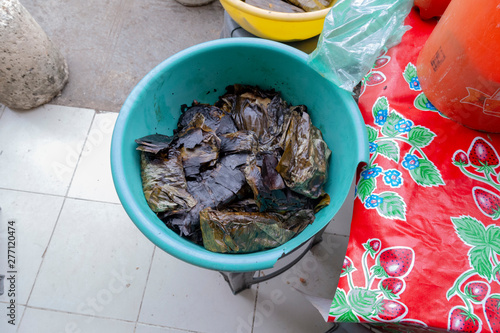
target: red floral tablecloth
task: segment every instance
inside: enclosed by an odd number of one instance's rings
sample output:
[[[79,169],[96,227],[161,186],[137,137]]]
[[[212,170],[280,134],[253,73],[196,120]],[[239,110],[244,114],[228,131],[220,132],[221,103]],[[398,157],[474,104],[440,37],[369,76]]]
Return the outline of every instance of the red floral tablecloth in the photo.
[[[462,332],[500,332],[500,157],[500,136],[467,129],[441,115],[427,99],[421,90],[415,65],[418,54],[435,25],[434,21],[423,21],[414,10],[405,23],[413,27],[404,36],[401,44],[383,53],[363,81],[359,103],[366,125],[371,153],[369,164],[359,170],[350,239],[339,284],[329,312],[328,321],[385,323],[384,331],[448,330]]]

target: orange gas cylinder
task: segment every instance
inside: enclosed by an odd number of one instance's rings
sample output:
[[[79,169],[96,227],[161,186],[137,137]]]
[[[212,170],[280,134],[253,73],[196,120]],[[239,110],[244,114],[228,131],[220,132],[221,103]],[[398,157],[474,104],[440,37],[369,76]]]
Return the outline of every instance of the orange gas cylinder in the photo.
[[[445,115],[469,128],[489,132],[500,133],[500,0],[452,0],[424,46],[417,60],[417,72],[422,89],[426,96],[433,105]]]

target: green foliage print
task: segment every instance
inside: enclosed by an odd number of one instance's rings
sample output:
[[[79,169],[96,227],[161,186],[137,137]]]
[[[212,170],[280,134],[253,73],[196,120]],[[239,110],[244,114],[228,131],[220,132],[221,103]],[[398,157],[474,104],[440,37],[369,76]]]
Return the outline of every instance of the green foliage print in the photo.
[[[388,191],[381,193],[376,193],[377,183],[381,177],[383,183],[394,189],[400,188],[404,184],[403,173],[397,169],[383,169],[376,162],[378,157],[381,156],[391,161],[396,166],[400,165],[407,170],[412,179],[417,185],[425,187],[441,186],[445,184],[438,168],[427,157],[424,150],[433,140],[436,135],[426,127],[417,125],[394,110],[390,109],[388,98],[382,96],[377,99],[372,108],[372,113],[376,127],[367,125],[367,132],[371,157],[369,162],[364,168],[357,186],[357,196],[364,204],[366,209],[376,209],[380,216],[390,219],[406,220],[406,204],[403,198],[395,191]],[[403,157],[402,149],[408,149]]]

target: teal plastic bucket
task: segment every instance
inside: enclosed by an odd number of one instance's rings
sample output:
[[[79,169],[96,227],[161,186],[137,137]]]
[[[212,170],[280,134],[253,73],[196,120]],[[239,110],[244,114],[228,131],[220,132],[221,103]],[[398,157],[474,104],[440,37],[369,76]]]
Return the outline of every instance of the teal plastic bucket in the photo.
[[[277,42],[254,38],[231,38],[207,42],[186,49],[165,60],[144,77],[131,92],[121,109],[114,128],[111,149],[111,166],[115,187],[122,204],[130,218],[147,238],[164,251],[186,262],[202,267],[219,271],[245,272],[271,268],[279,258],[302,245],[327,225],[345,201],[359,162],[368,161],[368,141],[364,122],[356,103],[350,94],[331,83],[307,65],[307,55],[301,51]],[[301,233],[280,247],[249,254],[227,254],[213,253],[183,238],[168,228],[149,208],[143,195],[140,171],[139,155],[134,140],[153,133],[171,135],[176,127],[182,104],[190,104],[194,100],[204,103],[214,103],[225,91],[225,87],[236,83],[256,85],[266,89],[273,88],[281,92],[284,99],[294,105],[303,104],[307,106],[313,123],[322,131],[325,140],[332,151],[328,181],[324,189],[331,197],[331,204],[316,214],[316,220]]]

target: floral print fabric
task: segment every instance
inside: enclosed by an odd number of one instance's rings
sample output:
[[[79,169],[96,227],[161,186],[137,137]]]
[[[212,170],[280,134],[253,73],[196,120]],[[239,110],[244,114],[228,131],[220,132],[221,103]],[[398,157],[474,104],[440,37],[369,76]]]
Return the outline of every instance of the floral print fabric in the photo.
[[[450,120],[440,113],[425,96],[420,86],[416,65],[418,54],[435,25],[435,21],[422,21],[417,12],[413,11],[405,23],[413,28],[404,35],[401,44],[382,53],[362,83],[359,105],[365,121],[369,140],[370,161],[359,169],[350,239],[339,283],[329,314],[329,321],[383,324],[379,329],[389,332],[450,331],[459,332],[500,332],[500,135],[479,132],[468,129]]]

